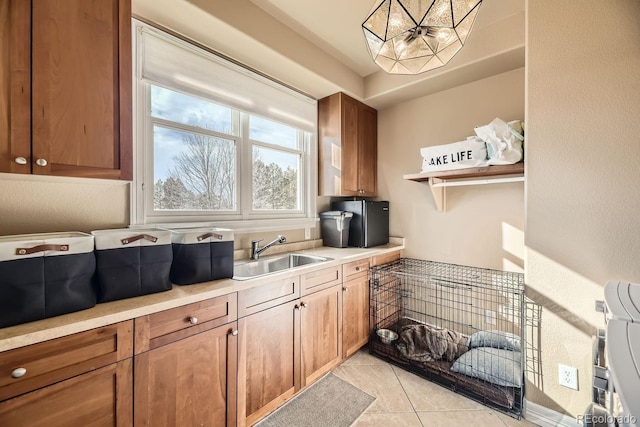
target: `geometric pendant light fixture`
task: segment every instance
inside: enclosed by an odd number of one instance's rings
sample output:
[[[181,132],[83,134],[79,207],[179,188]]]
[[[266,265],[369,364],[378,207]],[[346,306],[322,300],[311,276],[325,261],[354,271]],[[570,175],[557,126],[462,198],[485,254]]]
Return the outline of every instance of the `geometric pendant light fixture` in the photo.
[[[370,53],[375,63],[389,74],[419,74],[445,65],[463,46],[471,30],[481,4],[483,0],[383,0],[375,5],[362,26]]]

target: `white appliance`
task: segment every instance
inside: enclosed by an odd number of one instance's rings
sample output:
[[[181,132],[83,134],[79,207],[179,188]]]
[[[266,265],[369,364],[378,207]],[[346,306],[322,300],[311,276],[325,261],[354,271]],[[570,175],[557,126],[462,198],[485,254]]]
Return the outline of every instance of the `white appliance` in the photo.
[[[613,411],[616,416],[623,419],[621,425],[638,426],[640,418],[640,284],[616,281],[610,281],[605,286],[605,303],[607,310],[607,320],[606,332],[607,340],[606,351],[611,382],[613,387],[614,403]]]
[[[606,337],[605,352],[606,364],[597,362],[604,362],[595,352],[600,345],[594,345],[594,401],[605,407],[594,404],[585,415],[585,422],[592,418],[595,422],[585,425],[603,426],[640,427],[640,284],[618,281],[610,281],[605,285],[604,292],[605,300],[596,304],[598,310],[605,313],[606,328],[604,332],[600,331],[598,341]],[[605,394],[606,402],[602,401]]]

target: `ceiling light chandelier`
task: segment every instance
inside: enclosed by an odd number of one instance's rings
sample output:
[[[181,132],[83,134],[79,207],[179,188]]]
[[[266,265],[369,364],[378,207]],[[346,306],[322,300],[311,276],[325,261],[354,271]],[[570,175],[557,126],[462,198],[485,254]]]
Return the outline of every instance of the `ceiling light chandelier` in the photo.
[[[383,0],[375,5],[362,26],[369,50],[374,62],[389,74],[419,74],[445,65],[462,47],[468,36],[481,4],[483,0]]]

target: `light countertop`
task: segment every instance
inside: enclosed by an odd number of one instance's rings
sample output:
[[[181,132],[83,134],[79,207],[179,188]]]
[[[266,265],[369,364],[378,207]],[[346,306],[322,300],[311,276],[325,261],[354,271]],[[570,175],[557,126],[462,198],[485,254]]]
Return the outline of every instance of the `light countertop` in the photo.
[[[295,252],[333,258],[329,261],[306,265],[283,271],[242,281],[226,279],[185,286],[174,285],[172,290],[128,299],[99,304],[89,309],[41,320],[0,329],[0,352],[100,327],[219,296],[256,287],[275,280],[296,276],[317,270],[399,250],[404,249],[403,239],[392,239],[392,243],[371,248],[339,248],[323,247]]]

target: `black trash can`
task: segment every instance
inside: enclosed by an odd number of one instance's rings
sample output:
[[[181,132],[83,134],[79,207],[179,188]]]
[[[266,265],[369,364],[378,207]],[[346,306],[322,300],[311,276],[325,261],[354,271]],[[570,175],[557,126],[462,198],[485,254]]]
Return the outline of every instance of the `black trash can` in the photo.
[[[353,214],[352,212],[340,211],[328,211],[320,213],[321,227],[321,232],[324,246],[340,248],[344,248],[348,246],[350,221],[351,221]]]

